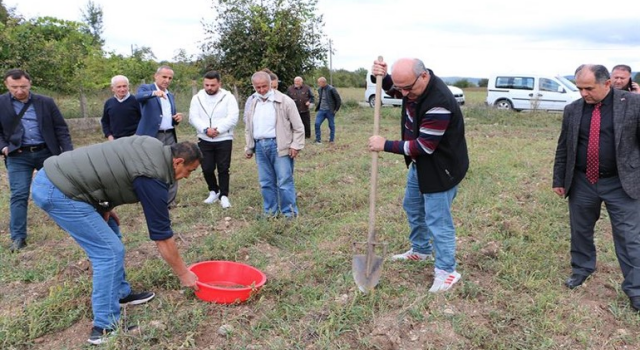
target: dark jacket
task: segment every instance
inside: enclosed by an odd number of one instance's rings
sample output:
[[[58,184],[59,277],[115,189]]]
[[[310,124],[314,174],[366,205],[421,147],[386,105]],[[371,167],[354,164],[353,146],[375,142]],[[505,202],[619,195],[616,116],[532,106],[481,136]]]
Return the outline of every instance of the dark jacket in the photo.
[[[45,96],[31,93],[31,101],[37,117],[39,130],[49,150],[53,155],[57,155],[62,152],[72,150],[73,147],[68,127],[58,108],[52,98]],[[22,146],[22,138],[24,133],[24,129],[21,123],[16,122],[17,115],[14,109],[10,93],[0,94],[0,150],[7,146],[10,153],[18,149]],[[17,123],[17,127],[13,128]]]
[[[437,107],[443,108],[451,112],[451,118],[443,136],[434,152],[429,155],[420,156],[416,160],[416,166],[419,185],[421,193],[434,193],[447,191],[460,183],[467,173],[469,166],[469,160],[464,128],[463,115],[455,98],[445,83],[429,69],[430,80],[422,95],[417,99],[416,116],[413,125],[413,134],[418,135],[423,116],[430,110]],[[406,119],[406,97],[402,104],[401,133],[402,139],[405,140],[404,134]],[[405,155],[405,161],[408,167],[413,160]]]
[[[291,85],[287,90],[287,95],[292,99],[293,99],[299,112],[308,112],[310,107],[306,105],[307,102],[314,103],[314,96],[312,91],[310,87],[304,84],[302,84],[300,88],[296,88],[295,85]]]
[[[135,135],[143,135],[157,137],[159,128],[162,120],[162,109],[159,97],[154,96],[153,94],[156,89],[156,84],[144,84],[139,87],[135,96],[141,107],[141,118]],[[176,114],[175,100],[173,94],[167,91],[168,98],[171,105],[171,112],[172,116]],[[174,120],[172,120],[172,125],[177,125],[178,123]],[[174,138],[177,138],[174,131]]]
[[[341,100],[340,96],[337,91],[332,85],[327,85],[323,88],[318,88],[318,103],[316,104],[315,111],[319,111],[322,101],[322,95],[323,89],[326,89],[327,91],[329,110],[335,113],[340,109],[341,105]]]
[[[613,100],[613,124],[615,143],[615,153],[618,175],[624,191],[633,199],[640,199],[640,95],[621,90],[611,89]],[[565,189],[565,196],[568,196],[571,190],[573,177],[576,170],[576,160],[581,119],[583,114],[583,109],[585,104],[584,99],[578,99],[564,108],[562,127],[556,150],[553,175],[553,187],[561,187]]]

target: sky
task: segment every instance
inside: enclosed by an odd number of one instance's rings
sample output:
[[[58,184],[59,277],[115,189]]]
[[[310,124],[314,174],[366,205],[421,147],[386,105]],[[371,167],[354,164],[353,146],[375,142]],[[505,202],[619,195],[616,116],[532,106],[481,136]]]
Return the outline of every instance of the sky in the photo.
[[[464,0],[442,1],[410,0],[318,0],[317,14],[324,16],[324,32],[334,52],[326,61],[334,69],[354,70],[369,67],[380,54],[389,64],[401,57],[418,57],[439,76],[485,78],[493,74],[510,73],[539,73],[572,75],[576,67],[583,63],[603,64],[610,69],[617,64],[629,64],[635,72],[640,72],[640,0],[622,0],[608,4],[553,0],[538,0],[533,2],[496,0]],[[158,5],[134,0],[94,0],[103,10],[105,49],[126,55],[130,54],[132,46],[149,46],[159,60],[171,60],[181,48],[193,55],[200,54],[199,45],[206,39],[202,23],[212,23],[216,18],[213,0],[184,0],[180,2],[160,1]],[[15,8],[17,13],[27,18],[50,16],[62,19],[81,21],[81,10],[86,7],[87,0],[3,0],[5,6]]]

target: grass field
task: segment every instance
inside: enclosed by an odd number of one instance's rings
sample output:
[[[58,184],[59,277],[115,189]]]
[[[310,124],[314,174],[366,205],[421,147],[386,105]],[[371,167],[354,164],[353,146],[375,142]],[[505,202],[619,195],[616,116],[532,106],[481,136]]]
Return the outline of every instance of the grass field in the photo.
[[[538,112],[514,113],[484,108],[482,90],[465,90],[468,102],[464,109],[471,167],[460,187],[453,209],[457,229],[458,269],[463,278],[448,294],[434,295],[427,292],[433,278],[433,264],[384,262],[382,279],[372,294],[362,295],[351,278],[352,243],[367,240],[370,157],[365,143],[372,130],[373,108],[355,107],[342,109],[337,116],[336,145],[307,145],[296,161],[295,174],[301,216],[295,221],[256,221],[262,207],[254,160],[243,159],[243,124],[237,127],[233,153],[230,196],[233,206],[224,212],[219,205],[205,206],[206,186],[199,170],[180,184],[179,207],[170,212],[180,249],[188,264],[208,260],[229,260],[252,264],[267,273],[268,282],[257,297],[241,305],[206,304],[181,287],[149,240],[140,205],[118,207],[127,254],[127,275],[134,289],[155,290],[157,298],[148,304],[124,309],[124,323],[141,325],[139,334],[118,336],[103,349],[567,349],[640,349],[640,316],[630,310],[627,298],[620,288],[621,277],[613,247],[609,222],[605,212],[597,226],[598,270],[582,287],[569,291],[562,283],[570,273],[568,212],[566,202],[551,192],[552,163],[562,115]],[[4,349],[88,349],[86,341],[91,325],[90,292],[90,265],[81,249],[34,205],[29,208],[29,246],[18,254],[9,254],[8,184],[4,167],[0,171],[0,230],[0,347]],[[406,169],[400,156],[381,153],[379,165],[376,237],[388,245],[388,255],[408,249],[408,231],[402,205]],[[96,121],[70,121],[75,147],[102,141]],[[398,134],[398,108],[382,108],[381,135],[395,139]],[[186,122],[179,127],[179,140],[195,140],[195,133]],[[363,100],[362,91],[339,90],[345,99]],[[233,327],[225,336],[217,333],[222,325]]]

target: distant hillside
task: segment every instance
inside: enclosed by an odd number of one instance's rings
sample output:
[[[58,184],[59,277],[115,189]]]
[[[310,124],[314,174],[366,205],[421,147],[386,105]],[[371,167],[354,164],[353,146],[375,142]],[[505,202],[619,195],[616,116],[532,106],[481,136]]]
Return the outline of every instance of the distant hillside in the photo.
[[[451,85],[458,81],[465,79],[471,83],[477,86],[479,80],[484,79],[482,78],[463,77],[459,77],[456,76],[452,77],[440,77],[443,81],[449,85]]]

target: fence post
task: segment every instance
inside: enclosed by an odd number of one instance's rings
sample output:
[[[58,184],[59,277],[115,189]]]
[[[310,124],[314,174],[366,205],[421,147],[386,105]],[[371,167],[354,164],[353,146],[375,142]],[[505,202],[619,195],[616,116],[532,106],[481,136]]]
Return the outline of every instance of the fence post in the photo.
[[[87,102],[86,96],[83,90],[81,88],[80,93],[80,111],[83,118],[84,120],[88,119]]]

